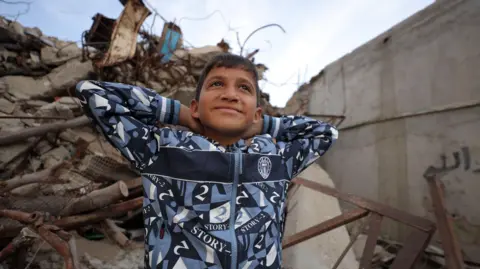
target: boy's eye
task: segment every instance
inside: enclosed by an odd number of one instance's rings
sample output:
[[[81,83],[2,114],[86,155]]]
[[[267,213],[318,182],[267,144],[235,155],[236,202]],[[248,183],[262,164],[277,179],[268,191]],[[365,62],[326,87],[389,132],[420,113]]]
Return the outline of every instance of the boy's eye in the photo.
[[[244,84],[243,84],[239,86],[241,87],[240,88],[246,91],[250,92],[250,87]]]
[[[215,81],[211,83],[210,86],[213,87],[221,87],[223,85],[222,82],[218,81]]]

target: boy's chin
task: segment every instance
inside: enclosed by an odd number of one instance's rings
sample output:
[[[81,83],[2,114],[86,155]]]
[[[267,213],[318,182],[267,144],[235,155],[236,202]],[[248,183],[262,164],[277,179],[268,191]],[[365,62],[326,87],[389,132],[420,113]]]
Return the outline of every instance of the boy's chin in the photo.
[[[225,122],[221,122],[214,124],[216,125],[211,128],[220,134],[221,134],[228,137],[239,137],[240,139],[247,129],[245,125],[236,124],[232,122],[224,121]]]

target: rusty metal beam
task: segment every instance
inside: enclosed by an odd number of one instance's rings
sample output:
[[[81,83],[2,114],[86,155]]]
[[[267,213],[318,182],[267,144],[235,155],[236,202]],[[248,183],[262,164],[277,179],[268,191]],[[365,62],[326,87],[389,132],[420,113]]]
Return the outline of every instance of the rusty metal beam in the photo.
[[[367,240],[365,245],[360,263],[360,269],[370,269],[372,261],[377,240],[380,234],[381,228],[382,216],[372,211],[369,218],[369,224]]]
[[[307,240],[311,238],[334,229],[364,217],[368,215],[368,211],[361,209],[355,209],[350,211],[316,225],[306,229],[291,236],[285,239],[282,248],[285,249],[292,246]]]
[[[452,219],[451,218],[446,211],[446,205],[444,197],[444,191],[441,183],[434,174],[430,176],[426,176],[434,211],[442,246],[445,253],[445,258],[448,269],[464,269],[465,265],[463,261],[463,256],[455,233],[453,229]]]
[[[334,197],[359,207],[361,209],[353,210],[300,232],[287,238],[284,242],[283,247],[284,249],[336,228],[364,217],[369,213],[369,227],[367,240],[365,245],[360,263],[360,268],[365,269],[371,268],[376,244],[381,232],[381,223],[384,216],[414,228],[408,239],[394,261],[391,268],[396,269],[401,269],[412,268],[417,261],[428,244],[436,228],[435,224],[428,220],[368,199],[350,194],[342,193],[335,189],[318,183],[301,178],[296,178],[292,181],[294,183]],[[352,240],[337,261],[334,267],[338,266],[353,242]]]
[[[304,178],[297,177],[293,181],[293,183],[302,185],[309,188],[323,193],[332,196],[349,203],[364,209],[375,212],[379,214],[397,221],[409,226],[419,229],[425,232],[431,232],[435,230],[435,224],[431,221],[388,206],[365,198],[346,193],[342,193],[335,189],[319,183],[304,179]]]
[[[115,24],[112,33],[108,50],[100,61],[97,61],[96,64],[98,67],[111,66],[117,63],[119,63],[131,58],[134,56],[137,44],[137,36],[141,26],[145,20],[152,12],[145,6],[141,0],[128,0],[125,5],[124,9]]]
[[[352,233],[351,236],[351,238],[349,243],[345,248],[341,254],[338,258],[336,262],[333,266],[332,269],[337,269],[340,264],[351,248],[356,241],[360,234],[362,234],[364,231],[365,226],[366,222],[362,222],[364,223],[360,223],[360,227],[357,231]]]
[[[398,269],[413,268],[413,266],[419,259],[423,251],[427,246],[433,234],[434,233],[426,233],[416,229],[411,232],[399,253],[397,255],[393,263],[390,268],[393,269]]]

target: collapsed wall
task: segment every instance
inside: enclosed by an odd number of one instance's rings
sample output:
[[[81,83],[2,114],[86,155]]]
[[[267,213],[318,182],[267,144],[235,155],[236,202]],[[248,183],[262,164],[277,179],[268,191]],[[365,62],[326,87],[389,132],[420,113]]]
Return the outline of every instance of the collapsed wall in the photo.
[[[338,60],[330,64],[292,97],[285,110],[311,114],[331,113],[346,116],[345,120],[340,127],[340,138],[321,164],[331,176],[339,190],[369,198],[408,212],[433,219],[433,206],[424,175],[430,166],[442,172],[441,180],[445,187],[445,198],[448,212],[453,220],[453,224],[466,258],[479,263],[480,239],[480,218],[478,212],[480,180],[480,141],[478,137],[480,130],[480,82],[478,78],[480,37],[480,1],[455,0],[451,1],[438,1]],[[407,227],[391,222],[384,228],[383,235],[398,240],[404,240],[409,231]],[[432,242],[440,244],[436,236]]]

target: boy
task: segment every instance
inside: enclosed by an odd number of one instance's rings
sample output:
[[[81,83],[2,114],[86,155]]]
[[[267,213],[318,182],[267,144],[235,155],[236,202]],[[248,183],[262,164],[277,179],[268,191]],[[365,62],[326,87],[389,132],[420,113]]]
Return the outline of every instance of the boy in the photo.
[[[215,57],[206,67],[198,82],[196,97],[187,108],[177,101],[165,98],[148,89],[116,83],[85,81],[78,83],[76,93],[84,105],[84,110],[110,142],[142,172],[144,189],[145,257],[145,268],[281,268],[281,249],[286,193],[290,181],[316,159],[327,151],[337,137],[337,132],[332,126],[306,117],[292,116],[278,118],[262,115],[259,100],[258,76],[254,65],[246,59],[235,55],[226,54]],[[188,127],[192,132],[155,127],[157,122]]]

